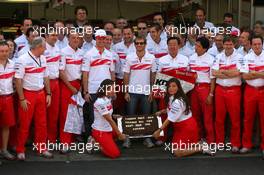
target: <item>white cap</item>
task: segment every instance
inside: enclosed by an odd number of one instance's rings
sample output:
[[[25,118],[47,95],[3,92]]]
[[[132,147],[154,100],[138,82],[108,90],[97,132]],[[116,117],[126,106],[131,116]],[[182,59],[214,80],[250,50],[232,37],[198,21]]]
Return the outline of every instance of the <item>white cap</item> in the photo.
[[[102,37],[106,36],[106,34],[105,30],[101,29],[97,29],[99,30],[96,30],[95,35],[95,37],[100,36],[98,37]]]

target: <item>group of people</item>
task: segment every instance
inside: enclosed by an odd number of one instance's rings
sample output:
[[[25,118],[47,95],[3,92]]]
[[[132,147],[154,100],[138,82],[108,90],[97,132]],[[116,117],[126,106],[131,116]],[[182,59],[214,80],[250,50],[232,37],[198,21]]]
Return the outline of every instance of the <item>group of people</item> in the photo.
[[[144,144],[149,148],[162,145],[168,140],[167,129],[173,123],[173,134],[172,143],[198,143],[193,147],[186,149],[179,147],[172,152],[179,157],[186,156],[201,152],[212,155],[210,149],[203,147],[205,143],[225,144],[225,120],[228,112],[231,123],[230,132],[231,152],[236,153],[248,153],[253,149],[252,137],[255,118],[259,116],[261,135],[261,143],[260,147],[264,157],[264,58],[263,45],[264,27],[261,21],[256,22],[253,30],[246,29],[240,30],[232,25],[233,16],[229,13],[225,13],[223,25],[231,27],[231,34],[217,33],[215,37],[203,33],[186,35],[174,32],[174,24],[169,23],[165,26],[162,14],[158,13],[153,16],[153,22],[149,25],[144,21],[138,21],[137,26],[137,35],[124,18],[117,19],[116,23],[106,22],[103,29],[97,29],[90,33],[85,33],[83,37],[78,33],[58,33],[53,30],[47,30],[45,36],[40,36],[32,27],[32,20],[28,18],[23,20],[22,27],[23,34],[14,40],[4,39],[0,42],[0,112],[1,142],[1,156],[12,161],[16,157],[8,151],[8,147],[15,150],[18,160],[25,160],[25,145],[29,137],[33,135],[38,154],[46,158],[52,158],[53,154],[47,149],[40,148],[42,144],[48,142],[56,143],[57,139],[67,146],[81,137],[64,131],[68,108],[72,96],[80,91],[85,102],[83,109],[83,115],[85,131],[82,136],[84,143],[99,143],[101,151],[110,158],[116,158],[120,156],[120,152],[115,142],[114,137],[123,140],[123,147],[128,148],[132,145],[129,137],[119,131],[116,123],[112,117],[113,112],[124,116],[141,114],[148,115],[154,113],[163,118],[163,125],[153,133],[153,138],[144,138]],[[157,74],[172,71],[184,73],[191,72],[196,73],[196,82],[190,93],[185,94],[178,79],[173,78],[168,81],[166,94],[163,99],[154,99],[152,89]],[[74,23],[58,21],[53,24],[53,28],[66,27],[75,27],[92,28],[87,22],[87,11],[85,7],[81,6],[75,9],[76,20]],[[194,28],[210,29],[215,25],[205,20],[205,11],[200,7],[196,12]],[[66,154],[70,151],[68,147],[62,147],[61,153]],[[163,137],[159,137],[161,130],[165,133]],[[116,86],[122,87],[116,93]]]

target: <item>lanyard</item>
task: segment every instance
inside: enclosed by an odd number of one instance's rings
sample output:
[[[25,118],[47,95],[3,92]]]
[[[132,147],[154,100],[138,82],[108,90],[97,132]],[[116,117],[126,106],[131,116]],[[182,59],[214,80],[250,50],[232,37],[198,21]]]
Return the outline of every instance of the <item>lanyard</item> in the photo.
[[[39,58],[39,62],[28,52],[29,55],[40,68],[41,66],[41,60]]]

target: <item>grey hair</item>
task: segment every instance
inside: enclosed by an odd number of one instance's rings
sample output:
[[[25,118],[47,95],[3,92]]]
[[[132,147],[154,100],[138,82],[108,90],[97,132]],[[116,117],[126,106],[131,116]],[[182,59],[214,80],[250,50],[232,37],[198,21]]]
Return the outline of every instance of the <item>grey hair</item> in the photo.
[[[36,37],[36,39],[35,37],[30,45],[30,49],[34,49],[40,45],[45,45],[45,39],[41,37]]]

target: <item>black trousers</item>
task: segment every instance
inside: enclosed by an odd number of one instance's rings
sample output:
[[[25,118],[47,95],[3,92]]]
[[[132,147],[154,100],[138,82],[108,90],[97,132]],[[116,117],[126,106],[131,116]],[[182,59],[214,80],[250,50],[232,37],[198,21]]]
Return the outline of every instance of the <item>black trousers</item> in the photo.
[[[92,129],[92,127],[91,127],[94,121],[94,102],[95,102],[97,98],[96,94],[90,94],[92,100],[88,103],[89,102],[85,102],[85,104],[83,106],[83,114],[85,130],[84,137],[85,141],[87,141],[87,138],[91,135]]]

